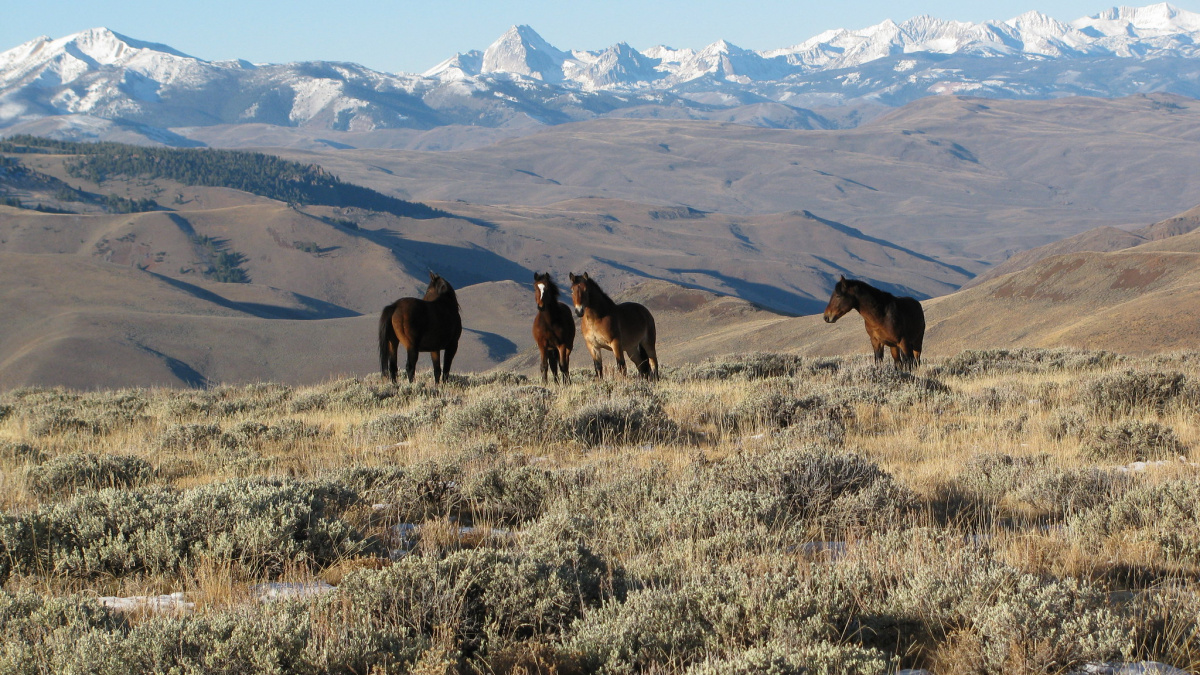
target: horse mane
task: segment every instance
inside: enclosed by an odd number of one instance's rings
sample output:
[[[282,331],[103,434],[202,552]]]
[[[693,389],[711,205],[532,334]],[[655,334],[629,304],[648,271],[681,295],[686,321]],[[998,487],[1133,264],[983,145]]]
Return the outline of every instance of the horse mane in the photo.
[[[601,289],[601,288],[592,278],[588,277],[585,281],[588,290],[589,298],[594,298],[590,301],[599,309],[606,310],[611,310],[616,307],[616,302]]]
[[[878,301],[886,300],[897,297],[892,294],[882,289],[873,286],[865,282],[854,279],[843,279],[840,283],[844,284],[845,288],[852,291],[852,294],[860,297],[865,296]]]

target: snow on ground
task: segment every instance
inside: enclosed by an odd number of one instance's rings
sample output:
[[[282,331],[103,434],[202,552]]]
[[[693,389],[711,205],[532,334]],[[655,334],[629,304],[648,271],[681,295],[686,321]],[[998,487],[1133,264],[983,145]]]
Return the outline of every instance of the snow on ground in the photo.
[[[113,596],[98,597],[98,601],[103,605],[117,611],[126,612],[140,610],[145,610],[157,613],[169,612],[180,613],[189,613],[195,610],[195,603],[185,601],[183,592],[177,592],[166,595],[150,596],[131,596],[127,597]]]
[[[307,598],[314,597],[335,590],[336,587],[322,581],[318,580],[311,582],[273,582],[254,585],[250,587],[251,592],[260,603],[268,603],[286,599]]]

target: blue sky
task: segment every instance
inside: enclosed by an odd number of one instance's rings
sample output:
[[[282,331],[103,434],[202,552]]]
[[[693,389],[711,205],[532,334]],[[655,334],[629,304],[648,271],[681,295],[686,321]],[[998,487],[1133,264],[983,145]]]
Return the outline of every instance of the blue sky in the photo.
[[[345,3],[326,0],[37,0],[4,0],[0,7],[0,52],[41,35],[59,37],[101,25],[133,38],[164,43],[191,55],[210,60],[241,58],[257,63],[311,60],[349,61],[387,72],[421,72],[457,52],[484,48],[513,24],[529,24],[553,45],[563,49],[599,49],[624,41],[641,50],[657,44],[698,48],[722,38],[749,50],[790,46],[830,28],[862,28],[889,18],[899,21],[921,14],[964,21],[1005,20],[1034,8],[1065,22],[1112,7],[1101,0],[1025,0],[966,3],[956,0],[862,0],[822,1],[744,0],[736,3],[713,0],[462,0],[353,0]],[[1172,2],[1173,6],[1200,13],[1200,0]],[[1137,7],[1149,2],[1127,2]]]

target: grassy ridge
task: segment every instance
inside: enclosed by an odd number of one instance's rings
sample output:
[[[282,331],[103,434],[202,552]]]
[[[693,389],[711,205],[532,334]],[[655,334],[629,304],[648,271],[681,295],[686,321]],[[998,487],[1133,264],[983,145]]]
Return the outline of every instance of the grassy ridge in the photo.
[[[391,197],[367,188],[343,182],[317,165],[304,165],[267,154],[231,150],[155,148],[108,142],[82,142],[60,141],[25,135],[16,135],[0,141],[0,152],[19,153],[37,152],[78,156],[66,165],[70,175],[99,183],[115,177],[155,179],[166,178],[186,185],[230,188],[293,204],[360,208],[414,218],[446,217],[450,214],[423,204]]]
[[[441,387],[349,379],[299,389],[270,384],[191,391],[21,389],[0,396],[0,465],[4,470],[0,612],[0,671],[53,672],[91,664],[94,672],[276,670],[280,672],[884,673],[911,666],[949,673],[1055,673],[1093,661],[1151,659],[1194,671],[1200,664],[1200,473],[1186,459],[1200,440],[1200,357],[1190,353],[1137,361],[1103,352],[1021,350],[963,353],[910,375],[857,360],[763,354],[713,361],[669,373],[663,382],[603,381],[546,389],[509,374],[459,376]],[[194,612],[128,614],[100,606],[92,596],[176,592],[197,604]],[[337,589],[308,599],[255,603],[252,588],[267,581],[327,582]],[[1147,471],[1126,470],[1135,461],[1151,462]]]

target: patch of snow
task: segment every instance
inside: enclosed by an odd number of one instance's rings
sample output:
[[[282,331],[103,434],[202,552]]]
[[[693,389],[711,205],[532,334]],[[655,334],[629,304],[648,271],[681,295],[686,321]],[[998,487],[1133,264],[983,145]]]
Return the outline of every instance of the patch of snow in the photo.
[[[1187,671],[1157,662],[1144,661],[1136,663],[1094,663],[1085,665],[1082,669],[1074,671],[1069,675],[1188,675]]]
[[[288,599],[306,598],[315,597],[333,591],[336,587],[319,580],[312,582],[273,582],[254,585],[250,587],[251,592],[260,603],[268,603]]]
[[[117,611],[125,612],[143,610],[159,613],[171,612],[176,613],[188,613],[194,611],[195,603],[185,601],[183,592],[176,592],[167,595],[149,596],[131,596],[127,597],[113,596],[98,597],[98,601],[103,605]]]

